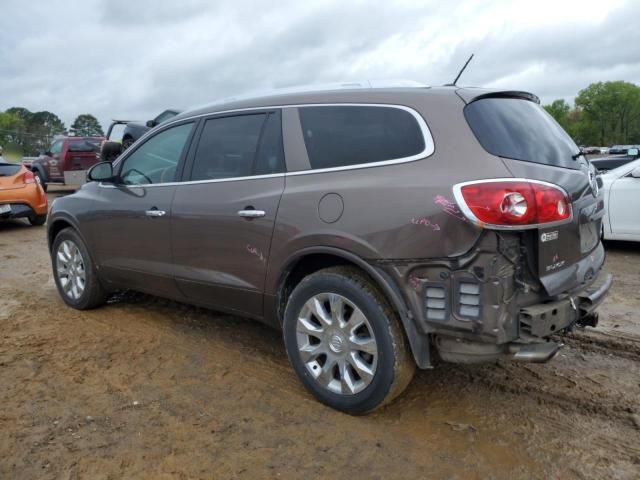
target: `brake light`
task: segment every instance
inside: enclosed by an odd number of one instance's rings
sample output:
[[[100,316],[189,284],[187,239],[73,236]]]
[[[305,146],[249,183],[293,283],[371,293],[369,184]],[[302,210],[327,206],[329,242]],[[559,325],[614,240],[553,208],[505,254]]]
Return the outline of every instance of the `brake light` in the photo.
[[[537,226],[566,221],[572,217],[571,203],[567,193],[561,188],[550,183],[524,179],[495,179],[459,184],[454,187],[454,194],[463,212],[473,222],[488,228],[532,228]]]
[[[34,173],[31,171],[26,171],[23,176],[23,183],[26,184],[31,184],[36,183],[36,179]]]

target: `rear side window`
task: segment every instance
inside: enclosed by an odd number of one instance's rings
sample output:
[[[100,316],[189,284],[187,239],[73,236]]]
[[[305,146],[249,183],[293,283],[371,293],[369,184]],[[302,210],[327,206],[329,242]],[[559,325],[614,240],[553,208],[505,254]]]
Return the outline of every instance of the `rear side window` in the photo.
[[[509,98],[485,98],[473,102],[465,107],[464,114],[469,125],[480,143],[487,152],[497,156],[518,160],[575,169],[579,169],[579,164],[571,157],[580,151],[573,140],[541,106],[528,100]]]
[[[268,114],[263,113],[208,119],[203,128],[194,158],[191,180],[209,180],[242,177],[284,172],[284,160],[282,152],[281,125],[279,114],[275,113]]]
[[[407,111],[392,107],[370,106],[314,106],[299,108],[302,129],[311,167],[317,169],[347,166],[407,158],[420,154],[425,151],[425,141],[423,133],[415,117]]]
[[[70,142],[68,150],[71,152],[95,152],[98,147],[97,143],[87,140],[77,141]]]

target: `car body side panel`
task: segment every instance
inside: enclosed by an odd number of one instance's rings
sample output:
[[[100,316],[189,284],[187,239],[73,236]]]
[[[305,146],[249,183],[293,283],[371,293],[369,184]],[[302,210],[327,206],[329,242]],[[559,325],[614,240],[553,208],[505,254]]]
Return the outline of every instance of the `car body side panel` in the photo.
[[[285,265],[288,259],[304,248],[321,245],[344,249],[370,261],[378,260],[444,258],[461,254],[469,250],[479,238],[481,230],[466,220],[454,202],[451,185],[469,179],[511,176],[500,159],[484,152],[471,133],[462,114],[462,102],[451,95],[416,95],[411,104],[424,118],[435,139],[435,152],[427,158],[405,163],[318,173],[312,171],[287,173],[286,188],[279,208],[266,284],[266,294],[276,294],[280,274],[280,266]],[[320,218],[319,206],[328,193],[344,206],[341,216],[332,224]],[[306,157],[306,151],[289,151],[287,155],[298,155]],[[298,142],[301,150],[305,142]],[[287,164],[294,163],[288,156]]]

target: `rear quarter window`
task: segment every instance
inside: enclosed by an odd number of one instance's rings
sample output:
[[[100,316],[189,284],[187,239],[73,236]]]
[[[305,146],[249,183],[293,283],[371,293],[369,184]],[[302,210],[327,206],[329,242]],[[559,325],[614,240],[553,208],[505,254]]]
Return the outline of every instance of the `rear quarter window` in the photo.
[[[312,169],[318,169],[348,166],[408,158],[425,153],[425,136],[415,116],[408,111],[395,107],[373,106],[311,106],[299,108],[300,118],[304,139]]]
[[[571,157],[580,151],[576,144],[555,120],[538,104],[528,100],[512,98],[485,98],[474,101],[465,107],[464,115],[473,132],[484,149],[491,154],[506,158],[574,169],[579,169],[579,163]]]

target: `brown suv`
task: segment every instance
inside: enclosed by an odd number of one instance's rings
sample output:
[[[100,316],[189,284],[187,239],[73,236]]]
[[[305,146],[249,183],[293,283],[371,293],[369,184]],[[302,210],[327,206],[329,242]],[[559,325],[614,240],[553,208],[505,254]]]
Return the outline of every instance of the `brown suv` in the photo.
[[[596,325],[596,309],[611,285],[611,276],[601,272],[605,254],[599,238],[604,203],[592,168],[571,139],[540,106],[536,96],[522,92],[443,88],[350,89],[280,95],[226,103],[184,113],[149,132],[113,164],[100,162],[89,173],[90,182],[75,194],[55,200],[47,227],[55,281],[64,302],[77,309],[98,307],[114,289],[132,289],[255,318],[282,329],[290,362],[306,388],[322,402],[353,415],[370,411],[397,396],[408,384],[416,367],[431,368],[436,352],[444,362],[489,362],[506,355],[522,361],[547,361],[559,348],[549,337],[568,332],[576,325]]]

